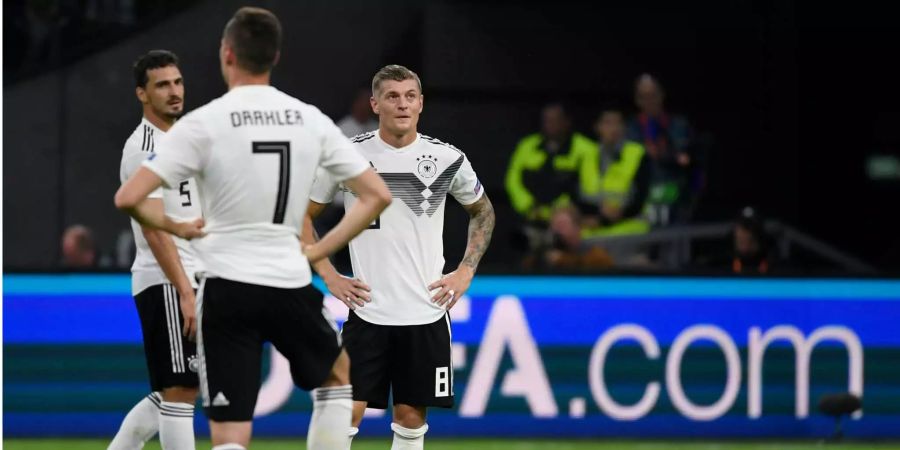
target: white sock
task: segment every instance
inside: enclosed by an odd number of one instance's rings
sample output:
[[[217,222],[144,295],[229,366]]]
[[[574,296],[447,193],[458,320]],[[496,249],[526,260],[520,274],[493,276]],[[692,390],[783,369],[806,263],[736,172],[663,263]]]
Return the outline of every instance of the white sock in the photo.
[[[348,441],[347,450],[350,450],[352,446],[352,441],[355,436],[359,433],[359,428],[357,427],[352,427],[351,425],[348,435]]]
[[[352,388],[350,384],[345,386],[327,387],[314,389],[311,393],[313,400],[313,411],[307,438],[307,447],[312,450],[347,450],[350,440],[347,431],[352,422]]]
[[[419,428],[415,429],[411,429],[403,427],[395,423],[391,423],[391,428],[394,432],[394,436],[391,450],[420,450],[424,449],[424,436],[428,429],[428,425],[426,424]]]
[[[194,404],[163,401],[160,406],[159,433],[160,444],[163,450],[194,450],[195,448],[193,424]]]
[[[153,392],[136,404],[129,412],[123,421],[116,435],[107,450],[137,450],[143,448],[144,444],[157,433],[159,426],[159,410],[158,405],[162,402],[159,393]]]
[[[246,450],[245,447],[235,443],[227,443],[229,444],[224,444],[216,446],[213,447],[212,450]]]

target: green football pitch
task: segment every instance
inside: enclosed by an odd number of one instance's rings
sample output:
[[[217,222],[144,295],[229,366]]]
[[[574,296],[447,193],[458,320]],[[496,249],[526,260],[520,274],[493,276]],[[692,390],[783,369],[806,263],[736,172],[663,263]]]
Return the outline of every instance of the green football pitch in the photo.
[[[583,440],[515,440],[437,439],[426,440],[426,448],[430,450],[447,450],[454,449],[477,450],[620,450],[810,450],[817,449],[830,450],[900,450],[900,443],[861,443],[823,444],[796,442],[703,442],[681,441],[669,443],[659,441]],[[106,448],[108,441],[102,440],[59,439],[55,440],[37,439],[4,439],[3,450],[94,450]],[[265,440],[259,439],[251,445],[251,450],[297,450],[305,447],[303,440]],[[353,450],[384,450],[390,448],[390,440],[362,440],[354,441]],[[207,449],[211,446],[208,441],[198,441],[197,449]],[[161,447],[155,442],[151,442],[144,448],[148,450],[157,450]]]

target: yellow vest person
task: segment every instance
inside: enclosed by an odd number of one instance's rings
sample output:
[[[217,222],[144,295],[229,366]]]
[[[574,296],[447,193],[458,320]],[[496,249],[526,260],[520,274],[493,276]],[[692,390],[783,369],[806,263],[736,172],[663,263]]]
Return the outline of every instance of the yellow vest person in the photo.
[[[650,185],[650,168],[644,157],[645,149],[640,143],[624,139],[624,122],[621,112],[614,110],[607,110],[601,115],[596,125],[596,130],[601,137],[601,142],[593,159],[588,161],[591,176],[586,179],[586,190],[579,203],[588,203],[599,210],[599,226],[583,229],[582,237],[605,236],[646,233],[650,228],[649,223],[643,215]]]
[[[524,137],[518,144],[509,165],[505,180],[505,185],[513,208],[528,221],[548,222],[555,207],[577,200],[582,193],[590,170],[585,164],[597,150],[596,143],[582,134],[572,132],[571,118],[565,106],[560,103],[550,103],[541,110],[541,132]]]
[[[513,207],[518,213],[531,220],[548,221],[554,207],[569,203],[571,199],[579,197],[590,184],[589,178],[597,176],[590,173],[593,169],[588,163],[596,159],[597,145],[594,141],[579,133],[572,133],[564,152],[551,153],[545,149],[545,139],[542,134],[538,133],[524,137],[516,147],[506,174],[505,185]]]

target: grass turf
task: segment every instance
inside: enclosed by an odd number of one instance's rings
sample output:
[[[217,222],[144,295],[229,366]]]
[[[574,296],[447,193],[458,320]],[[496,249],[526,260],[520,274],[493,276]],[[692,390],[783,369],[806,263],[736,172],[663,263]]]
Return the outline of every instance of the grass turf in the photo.
[[[744,442],[738,441],[708,442],[677,441],[668,443],[660,441],[586,440],[513,440],[483,439],[435,439],[427,440],[426,447],[430,450],[464,449],[469,450],[656,450],[845,450],[900,450],[900,443],[876,443],[864,442],[821,445],[823,444],[800,442]],[[108,440],[86,439],[4,439],[2,448],[8,450],[90,450],[103,449],[108,444]],[[269,440],[261,439],[253,442],[251,450],[295,450],[305,448],[303,440]],[[382,450],[390,448],[390,440],[372,440],[360,439],[354,441],[353,450]],[[202,440],[197,443],[197,449],[207,449],[211,447],[208,441]],[[144,448],[148,450],[156,450],[160,448],[156,441],[152,441]]]

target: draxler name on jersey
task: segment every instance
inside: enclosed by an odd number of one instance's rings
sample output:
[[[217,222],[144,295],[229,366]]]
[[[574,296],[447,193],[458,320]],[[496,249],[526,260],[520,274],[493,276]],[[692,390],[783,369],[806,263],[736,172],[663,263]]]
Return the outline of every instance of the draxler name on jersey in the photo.
[[[289,110],[276,110],[264,111],[256,110],[250,111],[246,110],[240,111],[234,111],[230,113],[231,124],[235,128],[243,126],[282,126],[303,125],[303,119],[299,110],[287,109]]]

